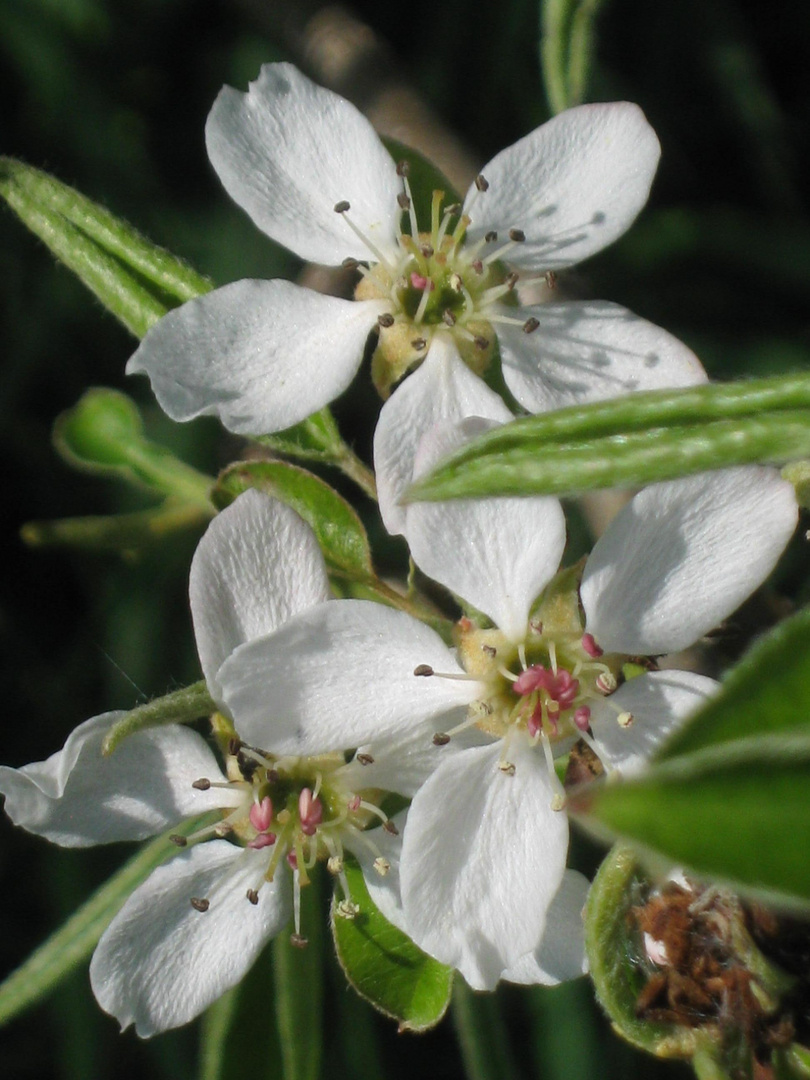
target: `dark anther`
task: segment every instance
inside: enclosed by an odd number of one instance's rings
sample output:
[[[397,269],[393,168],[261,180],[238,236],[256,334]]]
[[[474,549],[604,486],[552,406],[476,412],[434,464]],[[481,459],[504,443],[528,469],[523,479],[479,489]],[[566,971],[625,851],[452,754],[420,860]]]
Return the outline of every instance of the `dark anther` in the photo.
[[[371,765],[375,762],[373,756],[367,753],[358,753],[356,756],[357,761],[362,765],[366,766]]]
[[[211,783],[209,779],[205,778],[200,778],[192,783],[192,788],[202,791],[206,791],[210,789]]]
[[[382,826],[384,830],[390,834],[395,836],[399,835],[399,831],[397,827],[392,820],[388,819]]]
[[[497,654],[497,649],[490,645],[484,644],[482,646],[482,650],[487,656],[491,657],[495,657]]]
[[[295,947],[301,949],[306,948],[308,944],[308,939],[298,934],[294,933],[290,935],[290,943]]]
[[[481,275],[484,273],[484,268],[482,260],[478,259],[479,260],[474,260],[471,264],[472,268],[476,274]]]
[[[248,889],[246,893],[247,898],[252,905],[257,905],[259,901],[259,896],[257,891],[253,889]]]
[[[410,163],[406,160],[402,160],[397,164],[396,169],[397,175],[401,177],[407,177],[410,172]]]
[[[236,755],[239,768],[245,780],[250,780],[253,775],[259,767],[259,763],[253,758],[248,756],[240,750]]]
[[[425,258],[431,258],[434,254],[434,250],[432,246],[428,244],[423,244],[425,245],[421,245],[420,250],[422,254]]]
[[[474,338],[474,343],[475,347],[482,351],[486,350],[490,344],[489,340],[485,337],[479,335]]]
[[[442,318],[445,324],[449,327],[453,327],[456,323],[456,317],[453,312],[447,309],[442,312]]]
[[[277,770],[273,769],[267,771],[267,779],[268,783],[272,784],[276,784],[279,779],[279,774]]]
[[[521,242],[525,241],[525,234],[522,230],[516,229],[509,229],[509,238],[514,242]]]
[[[383,328],[389,328],[394,325],[395,320],[393,315],[389,313],[383,313],[377,318],[378,325]]]
[[[455,203],[445,208],[444,214],[457,214],[461,211],[462,207],[460,203]]]
[[[434,672],[433,668],[427,664],[419,664],[414,670],[413,675],[423,677],[432,676]]]
[[[207,911],[211,905],[209,899],[192,897],[190,901],[192,907],[199,912],[203,913]]]
[[[548,289],[552,290],[556,288],[557,284],[557,275],[552,271],[548,271],[545,275],[545,282]]]
[[[519,279],[519,275],[515,272],[511,272],[505,277],[504,282],[508,287],[509,289],[513,289],[517,283]]]
[[[479,174],[475,179],[475,185],[478,190],[484,192],[488,190],[489,186],[488,182],[483,175]]]
[[[237,754],[243,745],[240,739],[236,737],[230,737],[228,744],[228,753],[234,756]]]
[[[417,351],[421,351],[425,349],[427,345],[427,341],[423,338],[418,338],[411,341],[411,346]]]
[[[348,257],[343,260],[341,265],[345,269],[349,270],[353,270],[357,269],[359,265],[359,261],[356,258]]]
[[[498,237],[498,232],[493,230],[486,233],[485,236],[485,242],[490,243],[497,241]]]
[[[432,740],[434,746],[442,746],[447,745],[450,741],[450,737],[448,734],[441,732],[434,733]]]
[[[334,209],[335,213],[341,214],[347,212],[350,208],[350,204],[347,200],[342,200],[335,204]]]
[[[172,843],[181,848],[186,847],[188,842],[186,837],[178,834],[172,834],[169,838]]]
[[[524,333],[529,334],[535,331],[540,326],[539,320],[534,317],[530,317],[523,325],[522,330],[523,328]]]
[[[397,194],[397,200],[398,204],[402,210],[408,210],[411,205],[411,201],[409,197],[404,193]]]

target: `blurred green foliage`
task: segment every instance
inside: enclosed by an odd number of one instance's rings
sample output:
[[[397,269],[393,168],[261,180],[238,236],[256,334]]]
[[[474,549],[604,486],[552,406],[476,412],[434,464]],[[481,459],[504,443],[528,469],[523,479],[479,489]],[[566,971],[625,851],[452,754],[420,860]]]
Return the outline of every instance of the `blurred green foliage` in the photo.
[[[626,238],[570,277],[569,289],[625,304],[677,334],[697,350],[712,375],[724,379],[807,368],[810,361],[810,219],[805,178],[810,170],[810,5],[788,0],[775,7],[748,0],[682,0],[677,4],[606,0],[598,12],[590,100],[626,98],[641,103],[662,141],[663,159],[650,207]],[[286,44],[269,36],[258,4],[203,0],[0,0],[0,153],[20,157],[98,200],[220,284],[237,278],[295,273],[296,261],[261,235],[222,192],[206,160],[202,132],[208,110],[223,82],[244,88],[263,62],[289,56]],[[7,704],[0,736],[0,760],[15,765],[50,755],[79,721],[106,709],[129,706],[199,679],[185,595],[194,535],[131,562],[89,554],[26,550],[11,531],[0,588],[0,652]],[[0,434],[7,506],[2,518],[10,531],[26,520],[138,510],[147,504],[115,482],[72,473],[50,448],[50,425],[93,384],[124,388],[123,367],[135,343],[8,213],[0,213]],[[514,0],[475,8],[458,0],[382,5],[362,0],[352,10],[388,43],[392,61],[483,162],[550,115],[538,66],[540,17],[536,0]],[[14,1080],[122,1080],[144,1074],[182,1080],[197,1076],[198,1025],[142,1043],[99,1013],[81,969],[47,1003],[3,1031],[3,1068]],[[555,990],[506,988],[491,1002],[472,998],[486,1013],[486,1037],[498,1045],[496,1025],[506,1024],[515,1076],[548,1080],[686,1077],[690,1070],[641,1057],[611,1035],[585,982]],[[123,849],[66,853],[4,827],[0,849],[0,972],[17,964],[127,856]],[[424,1076],[442,1080],[464,1075],[452,1020],[422,1038],[402,1037],[351,994],[331,961],[327,969],[325,1077]],[[211,422],[174,426],[155,408],[143,379],[125,383],[146,408],[148,435],[207,473],[232,458],[236,444]],[[250,990],[258,1015],[230,1052],[254,1075],[273,1058],[263,1026],[272,992],[258,969]],[[367,455],[371,428],[357,420],[371,399],[358,390],[335,409],[345,435]],[[808,598],[795,552],[782,571],[777,586],[789,597]],[[576,838],[575,857],[592,872],[600,852]]]

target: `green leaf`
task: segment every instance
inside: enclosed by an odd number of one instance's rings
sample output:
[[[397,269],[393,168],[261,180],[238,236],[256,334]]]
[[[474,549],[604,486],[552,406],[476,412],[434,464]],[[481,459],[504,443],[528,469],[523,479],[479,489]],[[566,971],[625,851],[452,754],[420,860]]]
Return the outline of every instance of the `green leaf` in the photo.
[[[810,844],[810,735],[765,735],[723,743],[651,766],[639,779],[594,785],[570,796],[569,807],[584,826],[601,835],[606,834],[630,842],[657,863],[681,865],[699,877],[721,880],[740,892],[752,895],[767,903],[810,911],[810,874],[806,857]]]
[[[97,204],[47,174],[14,159],[3,157],[0,161],[0,194],[21,219],[132,333],[140,337],[172,307],[210,290],[211,283],[174,256],[146,240],[131,227]]]
[[[319,1080],[323,1043],[322,1005],[323,989],[323,937],[319,877],[314,876],[301,892],[301,929],[309,943],[303,949],[294,945],[289,933],[284,932],[275,939],[272,945],[275,989],[275,1009],[282,1056],[284,1080]]]
[[[691,1057],[697,1047],[695,1030],[673,1024],[655,1023],[638,1018],[634,1009],[647,977],[638,962],[638,943],[631,938],[628,916],[630,909],[638,902],[647,879],[636,855],[630,847],[616,846],[606,856],[591,886],[585,910],[585,934],[590,973],[599,1001],[622,1036],[635,1046],[661,1057]]]
[[[608,486],[636,486],[716,468],[761,461],[777,463],[807,456],[810,445],[810,377],[792,375],[732,384],[704,386],[677,391],[655,391],[515,420],[480,437],[446,459],[432,474],[413,485],[407,494],[409,500],[516,494],[566,494]]]
[[[714,745],[752,736],[805,731],[810,727],[810,609],[805,609],[780,624],[753,647],[743,660],[726,678],[719,693],[667,742],[657,756],[658,760],[669,759]]]
[[[592,60],[594,29],[594,22],[601,0],[541,0],[541,37],[540,48],[541,64],[546,93],[552,112],[555,114],[585,101],[589,70]]]
[[[212,496],[221,509],[244,491],[255,488],[289,505],[312,527],[330,569],[356,578],[373,579],[374,575],[366,532],[355,510],[326,483],[306,470],[286,462],[268,461],[238,462],[225,469],[218,480]]]
[[[0,1026],[48,994],[72,970],[89,957],[103,932],[129,896],[167,857],[177,853],[177,848],[169,839],[168,833],[150,842],[81,906],[77,912],[0,985]],[[210,819],[209,815],[180,824],[171,830],[172,834],[189,835]]]
[[[208,493],[213,480],[174,457],[172,451],[146,439],[140,414],[134,402],[123,393],[105,388],[91,388],[83,395],[75,406],[61,414],[55,422],[53,432],[54,445],[62,457],[75,468],[100,475],[116,477],[136,486],[144,487],[201,508],[211,517],[214,512]]]
[[[205,681],[201,681],[153,700],[130,711],[109,730],[102,744],[102,754],[106,756],[111,754],[126,737],[138,731],[172,723],[183,723],[209,716],[217,710],[217,705],[210,696]]]
[[[333,901],[332,928],[338,959],[349,981],[358,993],[384,1014],[398,1021],[401,1030],[424,1031],[436,1025],[444,1014],[450,1001],[453,974],[451,970],[425,954],[402,932],[390,924],[371,901],[359,867],[347,861],[346,872],[352,899],[361,909],[352,921],[338,916]]]

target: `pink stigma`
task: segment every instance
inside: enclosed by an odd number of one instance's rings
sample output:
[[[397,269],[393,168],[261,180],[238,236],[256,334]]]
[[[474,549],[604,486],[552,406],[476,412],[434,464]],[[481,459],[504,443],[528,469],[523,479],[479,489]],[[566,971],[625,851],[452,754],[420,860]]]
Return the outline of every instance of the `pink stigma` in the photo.
[[[303,833],[308,836],[314,835],[322,820],[323,814],[323,806],[318,798],[313,798],[311,789],[303,788],[300,793],[298,806],[300,826]]]
[[[590,657],[595,658],[599,657],[603,655],[603,651],[597,644],[593,636],[586,632],[581,639],[581,643],[584,650]]]
[[[588,729],[590,722],[590,717],[591,713],[589,707],[585,706],[582,706],[575,710],[573,717],[574,724],[579,730],[584,731]]]
[[[414,271],[410,275],[410,280],[412,287],[418,290],[431,292],[435,289],[435,284],[431,279],[420,274]]]
[[[560,668],[556,674],[540,665],[534,665],[521,673],[513,684],[514,692],[522,696],[540,689],[545,690],[549,698],[563,709],[569,708],[574,702],[579,691],[579,683],[568,670]]]
[[[291,869],[296,870],[298,869],[298,862],[296,854],[294,851],[291,851],[286,854],[286,860]]]
[[[348,801],[347,806],[349,811],[355,812],[360,809],[362,798],[358,795],[353,795]]]
[[[257,850],[259,850],[268,846],[272,846],[276,842],[277,838],[276,834],[271,832],[261,832],[253,839],[247,842],[247,847]]]
[[[249,814],[249,820],[258,833],[265,833],[269,827],[272,820],[273,814],[272,802],[269,796],[265,796],[260,803],[254,803],[251,807]]]

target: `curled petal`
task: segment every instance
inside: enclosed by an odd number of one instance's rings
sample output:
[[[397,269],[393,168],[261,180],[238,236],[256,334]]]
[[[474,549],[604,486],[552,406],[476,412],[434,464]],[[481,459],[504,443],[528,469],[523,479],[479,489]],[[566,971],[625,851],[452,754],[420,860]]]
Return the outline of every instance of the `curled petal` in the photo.
[[[625,102],[583,105],[563,112],[497,155],[482,171],[489,188],[479,194],[472,185],[464,202],[473,220],[467,234],[472,242],[494,229],[504,238],[510,229],[520,229],[526,239],[507,253],[506,260],[526,269],[554,270],[572,266],[607,246],[628,229],[647,200],[660,155],[658,139],[638,106]]]
[[[581,593],[588,631],[605,651],[655,655],[684,649],[727,617],[769,575],[795,528],[798,514],[794,490],[775,470],[763,467],[739,467],[652,485],[641,492],[621,511],[595,545],[584,570]]]
[[[291,64],[264,64],[258,80],[251,83],[247,95],[226,86],[219,94],[206,123],[206,141],[209,157],[228,193],[265,233],[306,260],[336,266],[346,257],[368,260],[370,252],[333,208],[342,201],[350,202],[352,220],[373,243],[387,252],[394,250],[399,209],[396,201],[403,188],[394,163],[368,121],[350,102],[310,81]]]
[[[212,521],[194,553],[190,576],[190,600],[198,651],[209,690],[217,701],[222,697],[216,674],[223,661],[239,645],[275,630],[293,615],[328,599],[331,595],[323,557],[312,531],[291,508],[252,489],[242,494]]]
[[[92,989],[101,1007],[117,1019],[124,1030],[132,1023],[142,1038],[188,1023],[243,977],[268,939],[280,932],[290,917],[290,884],[282,869],[270,883],[263,880],[267,855],[219,840],[198,845],[155,870],[145,883],[132,894],[102,936],[89,967]],[[247,889],[258,890],[258,905],[247,901]],[[208,901],[207,910],[202,911],[192,905],[191,900]]]
[[[185,818],[230,804],[227,790],[199,791],[191,786],[199,778],[225,781],[214,756],[202,738],[188,728],[174,725],[141,731],[126,738],[109,757],[102,757],[101,747],[108,730],[126,713],[115,712],[94,717],[73,730],[62,749],[44,761],[30,764],[18,769],[0,766],[0,793],[5,794],[5,811],[14,823],[65,847],[80,847],[123,840],[141,840],[173,825]]]
[[[172,310],[150,329],[127,365],[127,374],[147,373],[160,406],[173,419],[183,421],[202,415],[217,415],[226,428],[239,434],[258,435],[289,428],[328,404],[347,388],[361,362],[365,343],[378,315],[388,306],[378,301],[357,302],[324,296],[283,280],[269,281],[246,280],[234,282]]]

